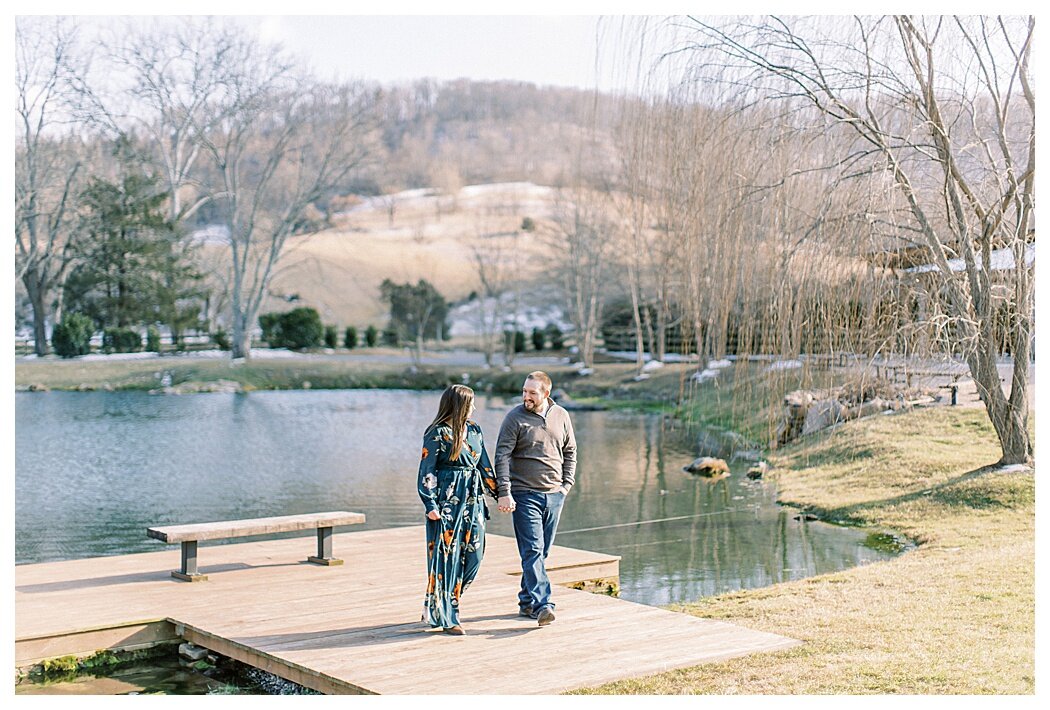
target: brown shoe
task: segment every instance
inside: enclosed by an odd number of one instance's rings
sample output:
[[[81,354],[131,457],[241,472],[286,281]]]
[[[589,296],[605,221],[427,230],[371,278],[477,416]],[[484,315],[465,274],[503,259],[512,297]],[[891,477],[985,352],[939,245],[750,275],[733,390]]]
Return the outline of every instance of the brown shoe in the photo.
[[[547,626],[555,620],[555,615],[553,611],[550,607],[545,607],[537,614],[538,626]]]
[[[443,631],[446,633],[454,635],[465,635],[466,633],[464,629],[459,625],[444,628]]]

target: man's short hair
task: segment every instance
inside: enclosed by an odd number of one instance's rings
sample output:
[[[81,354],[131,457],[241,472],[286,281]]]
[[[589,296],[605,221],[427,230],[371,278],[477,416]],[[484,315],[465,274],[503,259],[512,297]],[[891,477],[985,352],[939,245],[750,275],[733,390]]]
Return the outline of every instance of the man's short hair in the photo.
[[[537,381],[544,387],[548,394],[551,392],[552,386],[552,382],[549,376],[545,372],[539,371],[535,371],[530,373],[529,373],[526,379],[531,379]]]

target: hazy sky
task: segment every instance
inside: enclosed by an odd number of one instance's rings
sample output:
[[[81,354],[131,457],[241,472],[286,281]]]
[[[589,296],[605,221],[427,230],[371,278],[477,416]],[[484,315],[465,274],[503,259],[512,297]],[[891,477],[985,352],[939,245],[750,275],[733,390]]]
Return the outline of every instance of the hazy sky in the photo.
[[[633,61],[625,45],[634,41],[621,35],[622,16],[640,13],[663,15],[699,11],[704,14],[730,9],[736,13],[763,10],[797,14],[841,13],[842,9],[825,0],[762,2],[739,0],[729,7],[661,0],[554,1],[536,0],[527,4],[466,1],[428,3],[391,0],[370,3],[303,0],[294,3],[263,0],[252,2],[181,0],[176,7],[119,0],[96,0],[89,8],[97,17],[86,21],[116,25],[116,15],[144,15],[143,11],[176,11],[187,14],[239,14],[238,21],[255,29],[263,39],[278,41],[307,61],[323,78],[356,78],[386,83],[430,77],[440,80],[467,78],[483,80],[511,79],[546,85],[609,89],[622,88]],[[22,12],[83,15],[86,5],[67,1],[41,0],[18,9]],[[361,10],[388,13],[384,15],[344,14]],[[602,53],[598,53],[597,37],[604,41]],[[958,1],[974,10],[974,2]],[[878,8],[866,6],[865,11],[878,13]],[[292,11],[297,15],[278,15]]]
[[[324,76],[334,71],[344,78],[361,78],[388,82],[427,77],[445,80],[466,77],[477,79],[512,79],[563,86],[593,86],[595,81],[595,36],[597,16],[269,16],[242,20],[257,27],[264,38],[279,41],[294,52],[303,56]]]
[[[302,58],[324,78],[357,78],[388,83],[427,77],[438,79],[520,80],[542,85],[589,87],[595,87],[596,32],[599,26],[598,13],[617,12],[617,2],[584,2],[571,4],[544,1],[527,4],[480,2],[413,3],[396,0],[369,3],[283,2],[259,2],[247,3],[183,1],[176,6],[100,0],[89,7],[94,16],[84,15],[88,6],[43,0],[38,4],[18,9],[22,13],[78,15],[82,24],[119,26],[126,15],[155,18],[142,10],[174,10],[187,14],[238,14],[237,21],[255,29],[263,39],[277,41]],[[355,15],[350,13],[363,9],[391,14]],[[297,15],[279,15],[293,10]]]

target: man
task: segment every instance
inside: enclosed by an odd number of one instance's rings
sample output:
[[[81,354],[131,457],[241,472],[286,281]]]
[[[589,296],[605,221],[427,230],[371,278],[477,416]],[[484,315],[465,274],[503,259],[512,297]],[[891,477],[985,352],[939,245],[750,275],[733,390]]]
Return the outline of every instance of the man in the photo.
[[[495,450],[495,465],[498,490],[498,507],[501,512],[512,512],[515,535],[522,565],[521,586],[518,597],[520,615],[538,619],[538,626],[546,626],[555,620],[554,604],[551,600],[551,585],[545,570],[545,560],[553,541],[565,498],[574,484],[576,464],[576,443],[572,424],[566,410],[549,398],[552,385],[549,375],[538,371],[529,374],[522,388],[522,403],[509,412],[501,425]]]

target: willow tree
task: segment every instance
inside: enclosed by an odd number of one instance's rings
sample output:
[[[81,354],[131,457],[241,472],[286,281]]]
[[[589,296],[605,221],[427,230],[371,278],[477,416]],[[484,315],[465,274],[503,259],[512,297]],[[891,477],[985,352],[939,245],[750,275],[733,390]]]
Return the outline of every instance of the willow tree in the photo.
[[[573,186],[558,191],[552,215],[552,228],[547,236],[547,244],[555,265],[552,270],[560,286],[567,313],[574,330],[579,359],[584,368],[592,368],[606,300],[610,289],[610,276],[616,265],[615,245],[623,243],[624,226],[617,213],[611,190],[587,189],[578,182]]]
[[[778,18],[709,21],[690,17],[679,23],[693,34],[675,52],[690,56],[695,76],[708,77],[738,91],[741,102],[767,101],[806,105],[826,120],[820,130],[850,132],[856,140],[837,165],[881,172],[904,208],[895,226],[903,244],[920,247],[930,265],[929,280],[919,285],[942,310],[926,316],[940,321],[941,351],[962,353],[1000,441],[1003,464],[1031,462],[1034,447],[1028,432],[1029,369],[1033,316],[1035,101],[1030,66],[1035,21],[1033,17],[886,17]],[[1007,313],[1013,373],[1007,389],[999,379],[996,324],[1001,310]]]

